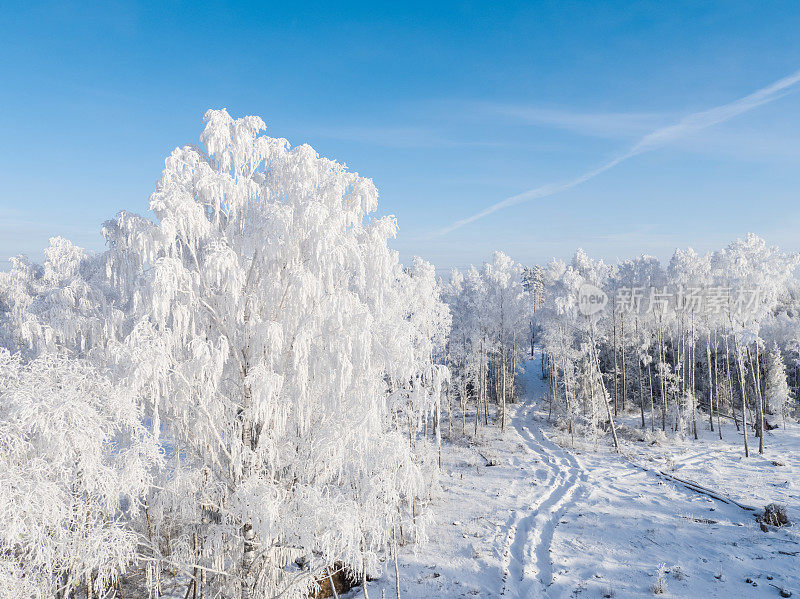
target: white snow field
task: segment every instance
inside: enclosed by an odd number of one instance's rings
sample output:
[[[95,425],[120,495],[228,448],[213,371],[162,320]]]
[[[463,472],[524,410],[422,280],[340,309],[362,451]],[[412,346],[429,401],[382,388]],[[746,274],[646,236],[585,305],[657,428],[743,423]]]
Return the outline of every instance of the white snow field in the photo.
[[[800,597],[800,537],[796,526],[762,532],[753,512],[697,492],[657,474],[661,470],[714,489],[721,496],[760,508],[772,500],[786,504],[793,523],[800,517],[800,429],[796,425],[767,437],[765,455],[745,459],[732,421],[723,424],[724,441],[705,429],[700,440],[658,445],[627,439],[623,442],[623,455],[615,455],[604,439],[596,452],[593,447],[564,448],[553,440],[571,443],[549,427],[541,400],[546,395],[537,361],[528,363],[526,400],[510,406],[511,424],[503,435],[496,426],[483,428],[477,445],[446,448],[441,494],[433,504],[437,521],[428,545],[414,553],[408,547],[400,556],[400,589],[402,598],[455,597],[563,598],[574,597],[652,597],[660,577],[663,597],[780,597],[780,588]],[[380,579],[368,584],[369,596],[395,597],[394,569],[388,566]],[[355,589],[347,596],[361,596],[361,589]]]

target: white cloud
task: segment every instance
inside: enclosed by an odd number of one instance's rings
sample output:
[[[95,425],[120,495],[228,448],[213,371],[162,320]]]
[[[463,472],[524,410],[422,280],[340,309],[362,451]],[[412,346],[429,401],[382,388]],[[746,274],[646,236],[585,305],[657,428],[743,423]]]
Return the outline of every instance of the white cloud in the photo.
[[[668,119],[668,115],[653,113],[627,113],[623,112],[601,113],[588,113],[576,112],[522,105],[506,104],[495,104],[487,107],[489,111],[514,118],[529,124],[559,129],[584,135],[613,139],[628,138],[640,135]]]
[[[475,146],[476,147],[488,147],[500,145],[494,142],[474,141],[454,139],[443,135],[433,129],[420,127],[369,127],[353,126],[351,127],[329,128],[319,128],[314,130],[314,134],[323,137],[380,146],[404,148],[427,147],[442,148]]]
[[[782,97],[794,89],[800,79],[800,70],[733,102],[691,114],[671,125],[659,128],[645,135],[626,152],[596,168],[590,170],[567,182],[544,185],[521,193],[502,200],[471,216],[457,220],[450,225],[437,232],[435,236],[444,235],[504,208],[523,202],[547,197],[577,186],[634,157],[654,150],[737,116]]]

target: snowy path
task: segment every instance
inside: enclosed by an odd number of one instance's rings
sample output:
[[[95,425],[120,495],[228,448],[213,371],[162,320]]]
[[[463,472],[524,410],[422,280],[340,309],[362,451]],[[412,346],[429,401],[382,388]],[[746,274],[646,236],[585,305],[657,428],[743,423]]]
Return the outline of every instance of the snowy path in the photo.
[[[800,469],[800,457],[783,448],[784,468],[771,467],[772,456],[741,461],[736,450],[695,443],[657,447],[628,441],[623,448],[628,457],[616,455],[601,441],[599,452],[590,447],[564,448],[555,442],[560,434],[552,429],[538,403],[546,391],[536,363],[530,363],[525,400],[509,407],[510,418],[505,434],[494,427],[482,428],[476,442],[448,446],[440,496],[434,500],[436,522],[429,545],[413,554],[401,554],[401,596],[405,599],[440,597],[483,597],[563,599],[613,597],[617,599],[651,597],[657,570],[663,565],[668,597],[717,597],[726,599],[779,596],[775,584],[800,595],[800,538],[796,528],[762,533],[751,512],[698,493],[658,475],[658,469],[671,469],[748,504],[761,506],[769,496],[789,504],[791,518],[800,519],[797,473]],[[388,572],[375,585],[394,598],[394,579]],[[481,456],[489,456],[498,465],[489,467]],[[668,467],[659,451],[666,451],[669,446]],[[799,429],[787,437],[800,442]],[[652,469],[643,471],[636,463]]]
[[[532,418],[534,403],[528,402],[519,406],[513,413],[512,424],[523,440],[530,455],[538,457],[547,471],[544,492],[534,499],[528,509],[523,511],[510,527],[505,555],[507,559],[504,575],[502,595],[523,598],[535,596],[547,596],[547,591],[552,579],[552,568],[550,547],[556,527],[561,517],[574,503],[582,491],[581,486],[588,478],[572,455],[545,438],[537,423]]]
[[[543,410],[537,413],[537,403],[544,395],[540,382],[528,381],[533,391],[513,422],[528,444],[557,464],[557,471],[569,482],[560,484],[554,494],[571,495],[551,518],[537,521],[542,530],[531,535],[537,551],[534,563],[541,587],[539,593],[523,592],[520,597],[600,597],[613,594],[614,598],[651,596],[658,567],[663,563],[668,597],[776,597],[780,586],[800,595],[800,537],[795,529],[762,533],[752,513],[739,506],[706,496],[659,475],[664,463],[649,463],[646,471],[637,462],[650,458],[651,446],[640,442],[623,446],[623,457],[602,446],[600,452],[564,449],[550,440]],[[687,448],[676,450],[670,461],[674,469],[696,467],[694,479],[705,483],[710,478],[718,482],[712,486],[724,495],[732,495],[749,504],[763,505],[773,488],[763,482],[774,470],[770,458],[754,457],[743,465],[760,469],[761,476],[744,478],[738,472],[743,466],[734,446],[733,457],[690,442]],[[780,496],[797,518],[798,496],[790,491]],[[791,449],[783,448],[783,455],[791,456]]]

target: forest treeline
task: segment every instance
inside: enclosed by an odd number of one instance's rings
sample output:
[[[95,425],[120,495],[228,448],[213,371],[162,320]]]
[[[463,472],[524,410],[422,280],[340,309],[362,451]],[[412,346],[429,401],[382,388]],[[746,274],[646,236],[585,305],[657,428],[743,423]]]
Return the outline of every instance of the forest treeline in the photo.
[[[399,547],[425,541],[431,502],[447,440],[472,439],[487,426],[508,427],[508,406],[522,396],[522,372],[533,353],[542,352],[540,375],[550,382],[546,410],[567,433],[618,446],[615,421],[634,414],[649,436],[696,439],[699,427],[743,431],[745,454],[755,436],[762,452],[766,431],[797,415],[800,356],[800,291],[796,277],[797,259],[752,236],[705,256],[678,250],[667,266],[648,256],[610,266],[578,252],[572,261],[527,268],[499,252],[484,264],[437,281],[433,266],[418,258],[405,267],[388,244],[398,228],[393,217],[375,218],[378,194],[373,182],[310,149],[267,136],[262,119],[208,111],[200,144],[175,149],[167,159],[146,217],[123,212],[102,227],[107,249],[94,255],[59,237],[53,238],[40,265],[20,255],[0,280],[0,598],[158,596],[179,586],[184,597],[308,597],[341,572],[358,582],[396,566]]]
[[[454,272],[442,290],[453,316],[447,350],[452,392],[460,399],[462,433],[467,431],[467,421],[486,422],[486,397],[497,407],[499,426],[504,427],[503,406],[514,398],[514,383],[519,381],[519,366],[535,349],[542,352],[541,376],[548,380],[547,414],[570,434],[596,440],[606,437],[618,448],[615,418],[636,413],[640,427],[653,435],[658,431],[698,439],[698,427],[704,426],[722,438],[725,427],[742,433],[744,455],[749,455],[752,438],[757,438],[758,451],[764,453],[764,430],[776,429],[797,415],[800,384],[800,281],[797,277],[798,256],[770,246],[753,234],[703,256],[691,250],[677,250],[666,265],[648,254],[610,266],[578,249],[570,264],[557,259],[544,266],[523,267],[499,252],[480,269],[472,267],[466,273]]]

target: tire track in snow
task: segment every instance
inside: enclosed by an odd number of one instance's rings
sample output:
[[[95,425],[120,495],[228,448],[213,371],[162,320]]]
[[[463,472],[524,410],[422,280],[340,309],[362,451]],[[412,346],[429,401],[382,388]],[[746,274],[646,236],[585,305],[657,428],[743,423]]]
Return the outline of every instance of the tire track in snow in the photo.
[[[532,447],[529,441],[523,436],[527,454],[540,456],[541,461],[537,460],[528,464],[528,469],[536,478],[539,468],[534,469],[533,464],[543,464],[548,472],[542,484],[534,488],[539,489],[544,489],[544,495],[536,498],[534,493],[531,493],[531,506],[523,512],[528,515],[520,516],[520,510],[515,510],[510,517],[503,553],[503,571],[501,596],[512,595],[511,589],[515,588],[514,584],[508,581],[517,578],[521,580],[523,576],[525,560],[521,558],[524,551],[524,544],[531,528],[528,521],[532,516],[528,510],[536,509],[549,499],[555,488],[561,481],[558,470],[554,466],[551,455],[543,451],[539,452],[536,447]]]
[[[582,492],[582,483],[587,477],[573,456],[547,439],[530,415],[533,407],[530,402],[520,406],[512,419],[512,423],[533,455],[539,456],[548,471],[547,490],[510,526],[506,544],[502,595],[524,598],[545,595],[552,581],[553,567],[550,556],[550,548],[555,530],[561,518]]]

